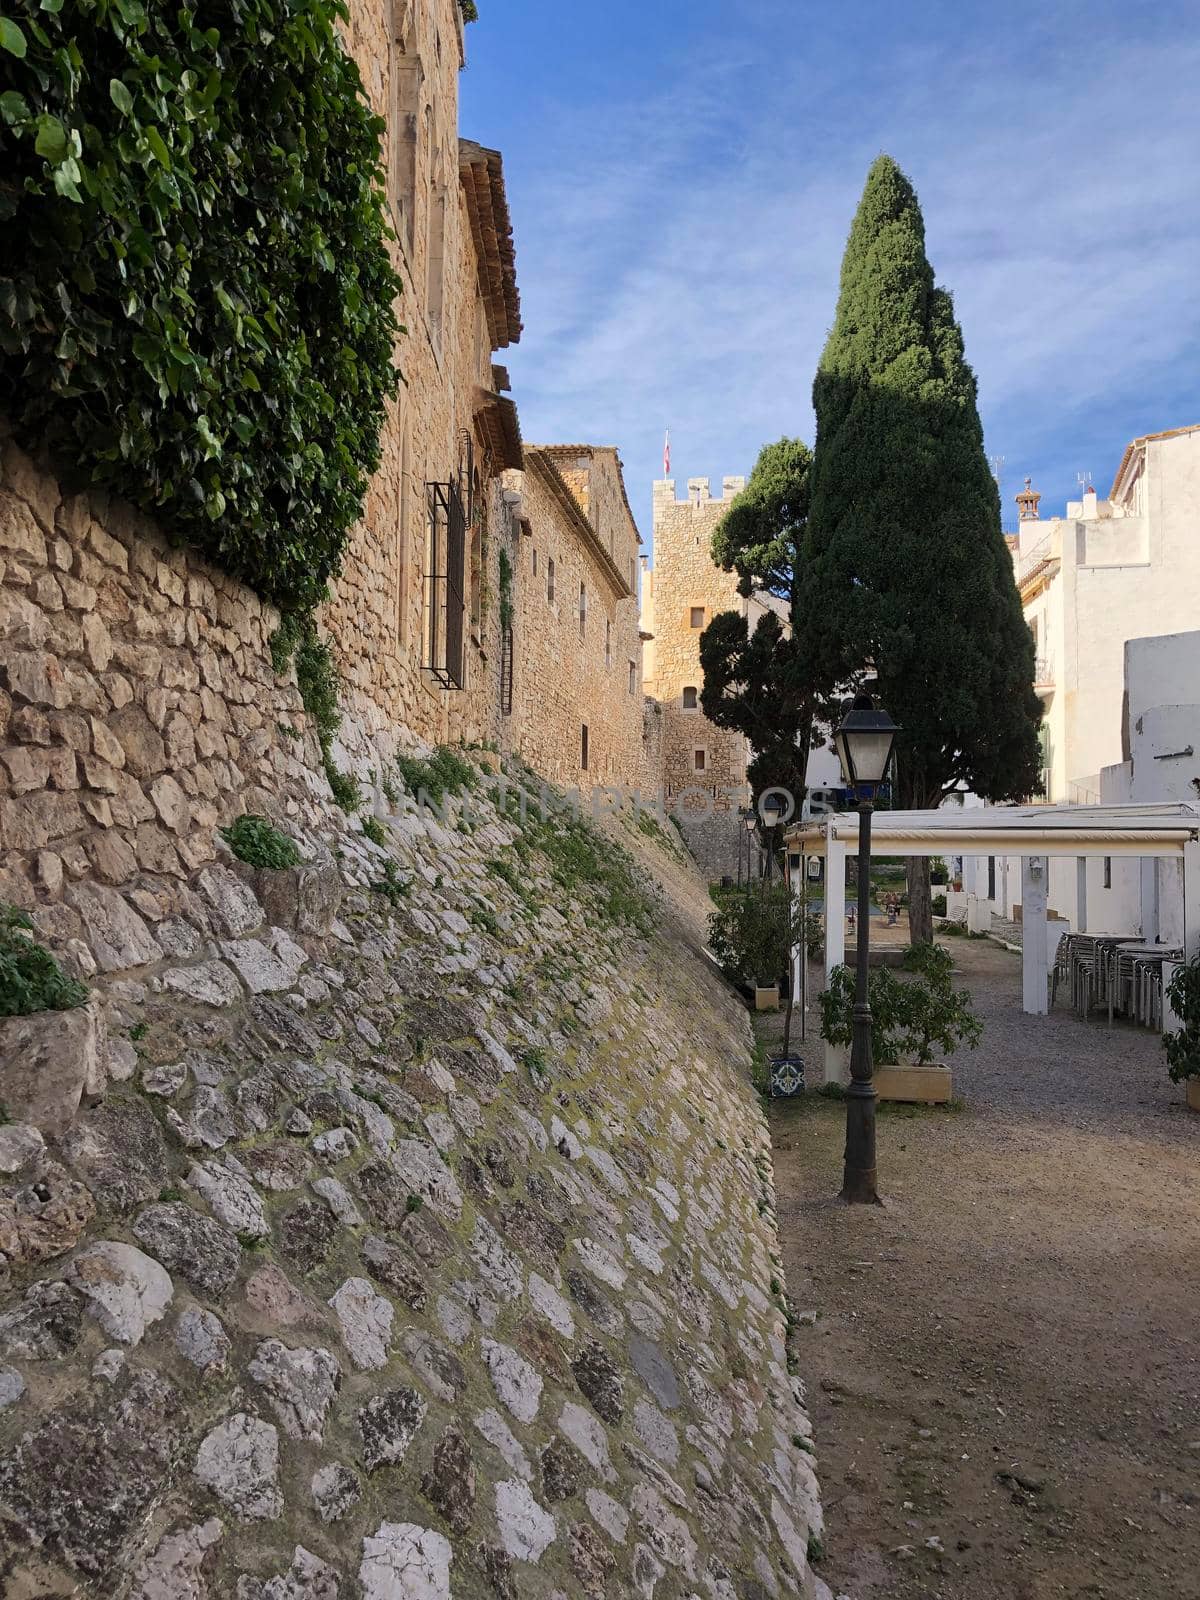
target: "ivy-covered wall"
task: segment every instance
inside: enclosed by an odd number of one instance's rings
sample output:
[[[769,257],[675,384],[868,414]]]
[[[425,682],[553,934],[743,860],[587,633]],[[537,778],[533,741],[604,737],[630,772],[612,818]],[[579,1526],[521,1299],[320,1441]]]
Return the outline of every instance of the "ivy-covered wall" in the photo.
[[[396,390],[397,279],[388,249],[381,120],[366,101],[357,65],[339,41],[348,16],[341,0],[232,0],[210,5],[155,6],[136,0],[6,0],[0,40],[6,86],[0,106],[0,403],[26,447],[48,449],[77,482],[103,486],[158,514],[163,526],[268,597],[287,606],[310,607],[337,566],[378,456],[386,398]]]

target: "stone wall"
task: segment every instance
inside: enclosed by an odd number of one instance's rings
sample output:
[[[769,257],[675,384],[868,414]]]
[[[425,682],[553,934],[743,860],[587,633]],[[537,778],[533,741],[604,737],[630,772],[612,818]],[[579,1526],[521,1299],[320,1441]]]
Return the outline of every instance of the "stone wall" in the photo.
[[[822,1526],[800,1382],[789,1376],[767,1129],[748,1084],[748,1019],[697,950],[706,895],[679,856],[627,824],[610,823],[645,884],[660,883],[659,931],[646,941],[558,883],[549,857],[514,845],[520,831],[483,797],[469,832],[408,811],[387,815],[388,847],[373,845],[336,813],[293,831],[310,864],[280,873],[252,872],[224,856],[180,877],[145,869],[122,887],[96,885],[109,919],[84,931],[99,976],[86,1009],[0,1024],[0,1093],[11,1120],[0,1131],[0,1566],[6,1595],[263,1600],[410,1600],[700,1594],[717,1600],[821,1594],[806,1557]],[[393,903],[370,888],[389,868],[404,887]]]
[[[604,511],[609,528],[603,543],[617,572],[624,571],[637,547],[638,533],[626,511],[618,524],[613,504],[624,505],[619,476],[608,461],[562,466],[558,452],[530,451],[530,470],[506,474],[506,488],[520,496],[520,532],[512,542],[514,621],[514,690],[511,716],[504,719],[504,743],[540,774],[567,787],[615,786],[632,790],[641,784],[644,767],[641,647],[636,595],[614,584],[614,570],[598,558],[579,522]],[[587,618],[581,632],[579,620],[580,583],[587,591]],[[588,766],[582,769],[582,727],[588,728]],[[549,562],[554,561],[554,598],[549,598]],[[565,506],[561,497],[564,484],[575,498]]]
[[[98,949],[99,929],[117,919],[98,959],[103,967],[122,966],[129,952],[153,946],[146,929],[122,938],[119,890],[147,875],[176,884],[214,857],[213,828],[246,810],[274,809],[303,821],[314,820],[328,791],[295,684],[275,677],[267,642],[278,617],[246,588],[186,551],[169,548],[146,518],[105,496],[64,497],[57,482],[8,441],[0,449],[0,898],[34,910],[44,931],[71,942],[84,960]]]
[[[480,271],[459,172],[458,77],[464,55],[458,0],[351,0],[348,46],[357,58],[373,108],[387,119],[390,196],[398,223],[394,254],[405,289],[397,313],[407,332],[398,342],[395,360],[406,376],[381,439],[382,461],[322,619],[352,700],[364,718],[375,708],[384,722],[400,723],[428,741],[496,739],[498,732],[498,623],[484,591],[495,592],[494,547],[469,575],[468,611],[481,615],[480,625],[468,630],[465,690],[445,690],[423,669],[427,512],[426,484],[467,477],[468,453],[479,475],[480,548],[497,518],[497,473],[476,427],[479,391],[492,389],[492,345],[480,287]],[[441,286],[436,312],[431,296],[431,259],[444,203]],[[412,161],[412,204],[406,204],[405,156]]]
[[[689,480],[689,499],[677,502],[674,480],[654,483],[653,568],[643,575],[643,626],[654,638],[646,650],[646,690],[663,705],[663,783],[667,798],[701,867],[712,878],[736,874],[740,840],[737,807],[746,801],[747,744],[743,736],[719,728],[704,716],[697,703],[704,679],[698,659],[701,632],[715,614],[727,610],[745,611],[748,603],[738,596],[736,575],[723,572],[711,560],[711,540],[714,529],[743,485],[742,479],[727,478],[722,499],[712,499],[708,479]],[[695,694],[694,710],[684,703]]]

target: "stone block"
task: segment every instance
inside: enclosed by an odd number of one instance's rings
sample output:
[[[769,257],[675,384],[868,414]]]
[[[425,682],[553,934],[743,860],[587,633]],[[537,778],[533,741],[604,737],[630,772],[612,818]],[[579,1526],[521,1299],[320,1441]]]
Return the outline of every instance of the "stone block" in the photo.
[[[114,888],[96,884],[79,883],[70,885],[66,892],[67,901],[82,917],[88,943],[101,970],[110,972],[138,966],[161,959],[163,952],[142,919]]]
[[[85,1090],[90,1094],[102,1093],[106,1031],[100,1006],[95,1000],[66,1012],[50,1011],[0,1021],[0,1101],[13,1121],[30,1124],[52,1138],[67,1132],[76,1115]]]
[[[71,703],[70,691],[63,669],[56,657],[46,652],[37,650],[18,650],[8,655],[6,663],[8,686],[15,699],[63,709]]]
[[[327,937],[341,905],[344,888],[340,870],[331,859],[279,870],[250,868],[246,863],[235,863],[234,869],[250,887],[262,906],[266,919],[271,925],[318,938]]]
[[[138,779],[154,778],[166,768],[166,755],[164,742],[143,708],[133,703],[110,715],[108,726],[124,751],[126,768]]]

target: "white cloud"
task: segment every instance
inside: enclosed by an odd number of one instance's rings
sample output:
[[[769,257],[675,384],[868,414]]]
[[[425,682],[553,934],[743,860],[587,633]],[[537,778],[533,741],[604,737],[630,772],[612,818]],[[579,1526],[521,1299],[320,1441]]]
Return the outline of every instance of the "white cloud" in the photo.
[[[623,448],[635,510],[643,511],[659,464],[663,426],[672,425],[675,476],[748,471],[759,445],[785,431],[811,437],[810,382],[834,310],[841,253],[868,163],[886,148],[913,176],[925,213],[930,254],[939,278],[952,289],[979,384],[990,447],[1006,453],[1010,477],[1030,463],[1064,479],[1069,439],[1109,453],[1090,463],[1102,485],[1125,440],[1092,429],[1158,427],[1197,419],[1189,415],[1139,415],[1141,391],[1171,392],[1163,372],[1200,333],[1200,215],[1194,166],[1200,122],[1200,47],[1190,34],[1131,40],[1123,30],[1089,35],[1087,49],[1068,55],[1049,21],[1041,39],[967,45],[956,40],[910,41],[900,53],[856,56],[843,39],[780,49],[777,7],[769,31],[742,26],[735,49],[709,41],[657,97],[578,108],[565,100],[512,188],[526,333],[512,366],[526,437],[613,441]]]

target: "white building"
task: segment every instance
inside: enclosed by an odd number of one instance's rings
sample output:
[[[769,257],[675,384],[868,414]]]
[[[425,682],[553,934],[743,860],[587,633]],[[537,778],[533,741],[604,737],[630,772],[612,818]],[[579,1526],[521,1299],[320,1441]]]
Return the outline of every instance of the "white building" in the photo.
[[[1045,797],[1051,803],[1093,804],[1120,798],[1154,800],[1176,798],[1174,784],[1164,784],[1164,765],[1146,745],[1137,774],[1138,790],[1119,794],[1123,780],[1101,774],[1135,759],[1134,745],[1145,737],[1136,728],[1148,714],[1156,728],[1159,708],[1180,708],[1200,699],[1198,660],[1181,640],[1165,652],[1153,649],[1157,635],[1186,635],[1200,625],[1200,425],[1139,437],[1126,448],[1107,500],[1090,490],[1060,518],[1043,519],[1038,514],[1039,495],[1028,485],[1018,498],[1019,532],[1010,541],[1024,613],[1037,644],[1037,690],[1042,699]],[[1115,890],[1092,878],[1102,869],[1056,859],[1050,868],[1049,907],[1077,930],[1085,920],[1096,930],[1117,931]],[[998,915],[1017,916],[1021,895],[1019,863],[1001,857],[964,865],[964,887],[991,900]],[[1127,685],[1126,646],[1135,639],[1140,645],[1130,658]],[[1174,715],[1163,711],[1162,729],[1174,725]],[[1197,799],[1193,789],[1177,798]]]

